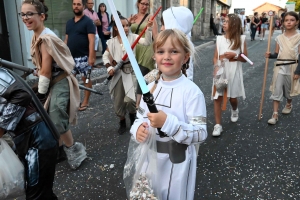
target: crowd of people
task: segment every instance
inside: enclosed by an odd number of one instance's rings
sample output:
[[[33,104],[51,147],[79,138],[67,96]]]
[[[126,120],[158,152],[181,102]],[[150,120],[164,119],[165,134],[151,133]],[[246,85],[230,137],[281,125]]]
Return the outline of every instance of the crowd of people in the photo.
[[[129,43],[133,44],[142,30],[146,29],[145,35],[139,40],[134,52],[142,74],[146,75],[156,70],[154,81],[147,85],[154,98],[158,113],[150,113],[147,103],[142,98],[142,93],[129,59],[124,60],[120,69],[114,68],[126,53],[120,33],[113,16],[109,16],[105,3],[99,4],[98,13],[93,10],[94,0],[87,0],[85,6],[83,0],[73,0],[72,4],[74,15],[66,24],[66,35],[64,41],[57,37],[53,31],[45,27],[48,9],[43,0],[24,0],[19,14],[28,29],[33,31],[31,50],[32,60],[37,69],[38,85],[33,91],[10,70],[0,69],[0,84],[5,86],[5,90],[1,94],[0,137],[10,135],[13,139],[18,156],[25,166],[26,192],[26,199],[58,199],[52,190],[55,173],[55,165],[66,159],[72,169],[77,169],[87,157],[84,145],[79,142],[75,142],[69,124],[76,124],[77,111],[85,111],[89,105],[90,92],[85,91],[81,104],[78,82],[74,75],[81,74],[86,87],[92,87],[88,76],[95,63],[95,55],[101,39],[104,66],[112,79],[109,90],[113,103],[114,111],[120,121],[118,131],[120,135],[125,133],[127,127],[125,118],[128,112],[130,120],[130,133],[139,144],[145,142],[149,136],[149,126],[156,128],[157,162],[159,180],[151,182],[155,192],[161,199],[192,200],[194,196],[197,162],[197,152],[200,144],[207,138],[206,107],[204,96],[201,90],[193,81],[193,58],[194,46],[190,39],[194,18],[192,12],[184,7],[171,7],[163,11],[161,19],[162,26],[159,31],[156,19],[152,19],[149,12],[150,0],[137,0],[136,4],[138,13],[127,17],[118,12],[119,17]],[[228,98],[231,106],[231,122],[237,122],[239,118],[238,97],[246,98],[243,81],[242,63],[247,61],[240,54],[248,55],[244,32],[250,22],[251,40],[255,40],[255,34],[259,25],[262,29],[260,39],[264,40],[265,32],[270,24],[264,12],[260,20],[256,12],[251,19],[244,17],[243,13],[218,16],[216,22],[211,14],[211,26],[217,38],[212,65],[214,78],[226,73],[226,87],[220,88],[213,80],[211,98],[214,102],[214,111],[215,123],[212,136],[220,136],[223,131],[221,113]],[[278,120],[279,103],[285,98],[287,102],[281,113],[288,114],[292,112],[292,97],[300,94],[298,81],[300,73],[298,62],[300,35],[297,31],[299,16],[294,12],[284,12],[281,22],[284,26],[284,32],[276,38],[276,48],[274,53],[266,52],[266,57],[277,59],[271,86],[273,105],[273,115],[267,122],[274,125]],[[146,158],[142,172],[147,174],[149,161]]]

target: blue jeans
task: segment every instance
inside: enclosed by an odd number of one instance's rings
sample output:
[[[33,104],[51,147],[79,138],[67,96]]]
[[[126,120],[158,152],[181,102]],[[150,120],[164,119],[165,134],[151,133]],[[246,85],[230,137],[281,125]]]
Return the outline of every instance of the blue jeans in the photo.
[[[252,24],[251,27],[251,39],[254,40],[255,39],[256,29],[257,31],[257,26],[256,26]],[[255,26],[255,28],[252,27]]]

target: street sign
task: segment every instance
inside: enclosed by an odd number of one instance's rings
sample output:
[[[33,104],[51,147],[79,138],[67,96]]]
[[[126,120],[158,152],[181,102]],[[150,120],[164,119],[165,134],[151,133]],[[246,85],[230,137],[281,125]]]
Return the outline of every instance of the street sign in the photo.
[[[267,12],[269,13],[268,14],[269,16],[273,16],[273,11],[271,10]]]

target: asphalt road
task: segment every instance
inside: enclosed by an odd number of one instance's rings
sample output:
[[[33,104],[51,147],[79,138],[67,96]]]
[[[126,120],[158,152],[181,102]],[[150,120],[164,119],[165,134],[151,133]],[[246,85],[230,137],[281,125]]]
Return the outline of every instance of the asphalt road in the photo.
[[[266,87],[263,113],[263,117],[259,122],[258,115],[265,61],[264,56],[267,46],[267,39],[263,41],[257,40],[252,42],[247,34],[248,56],[254,63],[254,67],[247,64],[243,64],[244,81],[246,96],[245,100],[239,99],[240,118],[237,123],[230,122],[230,107],[228,103],[227,110],[222,115],[224,132],[217,138],[210,136],[214,126],[213,103],[210,96],[212,80],[212,59],[215,46],[211,45],[197,50],[195,58],[195,82],[202,90],[206,99],[208,123],[208,137],[205,143],[201,144],[199,151],[195,193],[195,199],[296,199],[300,199],[299,174],[299,127],[297,123],[299,108],[299,97],[295,98],[292,114],[285,116],[279,113],[279,122],[274,126],[267,125],[267,121],[272,114],[272,102],[269,98],[270,94],[269,87],[272,75],[273,61],[269,62],[269,66]],[[128,142],[130,137],[129,132],[121,136],[117,134],[118,124],[118,118],[114,115],[112,102],[106,86],[97,85],[96,89],[101,89],[104,95],[91,95],[89,107],[86,111],[78,113],[78,125],[72,128],[75,140],[81,142],[86,146],[89,157],[78,170],[71,170],[66,161],[57,165],[54,189],[60,199],[74,200],[78,199],[125,200],[126,196],[122,178],[123,174],[123,167],[126,160]],[[275,32],[271,46],[272,52],[275,48],[274,39],[280,32]],[[126,122],[129,124],[129,117]],[[284,105],[280,105],[281,110]]]

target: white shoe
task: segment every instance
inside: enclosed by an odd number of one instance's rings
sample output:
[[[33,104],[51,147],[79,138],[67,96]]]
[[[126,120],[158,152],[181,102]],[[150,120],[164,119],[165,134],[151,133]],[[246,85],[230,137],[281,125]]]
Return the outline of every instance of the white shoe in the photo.
[[[262,38],[260,38],[260,41],[262,41]]]
[[[239,113],[238,109],[234,110],[231,109],[231,121],[233,122],[237,122],[237,121],[239,117],[238,113],[239,115]]]
[[[285,104],[287,105],[283,108],[282,113],[285,114],[290,114],[292,110],[292,105],[290,104]],[[288,107],[287,108],[287,106],[288,106]]]
[[[265,40],[265,38],[262,39]]]
[[[223,131],[222,126],[220,124],[216,124],[214,127],[214,129],[212,135],[213,136],[220,136],[222,131]]]
[[[274,112],[271,119],[268,120],[268,124],[275,125],[277,123],[278,119],[278,112]],[[274,115],[277,115],[277,118],[274,118]]]

